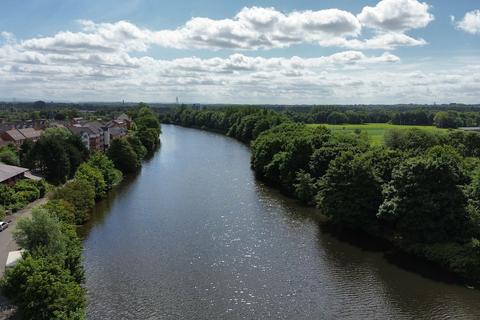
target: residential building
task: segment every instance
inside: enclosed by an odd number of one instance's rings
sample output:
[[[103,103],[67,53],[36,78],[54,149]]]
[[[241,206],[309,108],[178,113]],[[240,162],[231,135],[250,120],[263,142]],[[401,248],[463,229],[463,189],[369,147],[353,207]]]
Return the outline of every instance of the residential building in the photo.
[[[105,151],[108,147],[110,143],[110,139],[109,128],[105,127],[100,122],[96,121],[92,121],[90,122],[77,123],[66,127],[71,131],[71,132],[80,136],[82,141],[88,150],[95,151]]]
[[[19,147],[27,140],[34,142],[38,140],[41,135],[43,131],[41,130],[36,130],[33,128],[15,129],[8,130],[2,133],[0,137],[5,143],[9,143],[13,144],[18,147]]]
[[[15,166],[8,165],[3,163],[0,163],[0,183],[4,184],[13,185],[17,181],[25,178],[25,174],[29,171],[29,169]]]

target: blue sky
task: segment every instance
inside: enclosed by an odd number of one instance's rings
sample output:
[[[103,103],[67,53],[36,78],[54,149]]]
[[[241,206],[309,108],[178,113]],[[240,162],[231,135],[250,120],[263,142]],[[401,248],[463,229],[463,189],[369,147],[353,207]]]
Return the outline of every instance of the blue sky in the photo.
[[[366,103],[453,102],[480,103],[480,2],[475,0],[440,1],[394,0],[371,1],[349,0],[326,1],[170,1],[136,0],[123,1],[23,0],[3,0],[0,4],[0,84],[0,99],[38,99],[72,101],[111,100],[126,100],[173,101],[176,95],[187,102],[277,103]],[[268,16],[273,17],[267,26],[259,23]]]

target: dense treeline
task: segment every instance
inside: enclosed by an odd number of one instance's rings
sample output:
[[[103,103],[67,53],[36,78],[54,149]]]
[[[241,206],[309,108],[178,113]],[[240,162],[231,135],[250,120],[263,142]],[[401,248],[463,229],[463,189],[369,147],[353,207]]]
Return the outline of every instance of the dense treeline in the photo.
[[[17,305],[20,316],[26,319],[71,319],[78,320],[85,319],[85,290],[82,285],[84,281],[84,273],[81,256],[82,246],[74,227],[87,221],[96,201],[105,197],[107,191],[121,181],[122,173],[129,173],[139,168],[141,159],[159,145],[160,124],[157,117],[147,105],[143,104],[131,112],[135,125],[125,138],[114,140],[107,154],[99,153],[90,154],[76,138],[64,129],[47,129],[37,143],[21,147],[20,154],[22,161],[43,173],[50,182],[57,184],[64,183],[51,192],[49,202],[33,210],[32,218],[20,219],[13,235],[18,244],[25,250],[21,259],[14,268],[7,270],[0,284],[3,293]],[[33,182],[20,181],[12,189],[19,190],[15,197],[38,197],[32,187]],[[126,146],[126,150],[115,146]],[[2,191],[1,198],[6,195]]]
[[[261,109],[269,110],[285,116],[295,122],[311,124],[353,124],[376,123],[388,123],[400,125],[432,125],[442,128],[446,128],[469,127],[480,126],[480,113],[478,107],[442,106],[425,106],[421,107],[405,106],[387,106],[383,107],[373,106],[323,106],[273,107],[265,106]],[[230,107],[213,107],[205,109],[215,112],[222,113],[229,109],[255,109],[255,107],[236,108]],[[163,122],[178,121],[178,119],[171,119],[172,113],[162,113],[161,116]],[[185,108],[184,109],[196,111],[202,108]]]
[[[242,141],[251,143],[252,154],[251,165],[258,177],[309,205],[317,205],[332,224],[339,227],[357,230],[388,239],[398,248],[425,258],[468,278],[480,280],[480,159],[480,134],[455,130],[435,133],[418,129],[393,130],[386,133],[384,146],[370,146],[367,137],[361,134],[334,133],[324,126],[309,126],[293,122],[290,117],[267,110],[250,108],[234,108],[226,110],[202,110],[180,109],[168,119],[177,124],[221,131]]]
[[[477,111],[465,111],[461,112],[453,110],[440,110],[433,108],[406,110],[385,109],[368,108],[364,109],[360,108],[346,108],[332,107],[330,108],[312,108],[307,111],[301,112],[297,110],[289,109],[283,112],[296,122],[324,124],[352,124],[375,123],[390,123],[400,125],[434,125],[440,128],[452,128],[463,127],[480,126],[480,113]]]
[[[119,170],[126,174],[135,172],[140,168],[142,159],[147,155],[152,153],[160,144],[159,136],[161,132],[160,123],[157,116],[148,105],[141,103],[137,109],[128,112],[134,121],[134,127],[125,138],[113,140],[110,147],[107,152],[108,156]]]

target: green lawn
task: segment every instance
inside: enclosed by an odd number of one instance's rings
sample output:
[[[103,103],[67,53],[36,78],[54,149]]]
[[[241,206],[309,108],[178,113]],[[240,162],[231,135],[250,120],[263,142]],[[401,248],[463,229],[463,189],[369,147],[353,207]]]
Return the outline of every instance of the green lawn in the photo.
[[[435,131],[446,130],[444,129],[440,129],[433,126],[425,126],[403,125],[396,125],[384,123],[373,123],[369,124],[355,124],[333,125],[325,124],[325,126],[334,131],[349,133],[353,133],[357,129],[367,133],[372,144],[382,144],[385,130],[394,128],[401,129],[417,128],[422,130]],[[309,124],[309,126],[317,126],[320,124]]]

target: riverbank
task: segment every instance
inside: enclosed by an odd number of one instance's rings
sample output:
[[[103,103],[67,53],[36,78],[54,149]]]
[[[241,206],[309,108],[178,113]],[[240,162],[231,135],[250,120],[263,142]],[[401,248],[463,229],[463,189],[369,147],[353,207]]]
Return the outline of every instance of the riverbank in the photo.
[[[437,319],[441,318],[474,319],[480,317],[480,292],[440,279],[436,280],[392,263],[386,258],[384,251],[373,243],[361,243],[359,238],[339,239],[323,229],[317,209],[300,205],[293,199],[284,196],[255,178],[249,162],[251,153],[245,145],[223,135],[166,124],[163,128],[161,150],[145,163],[139,175],[124,182],[96,206],[92,218],[81,231],[84,247],[84,261],[88,302],[87,316],[89,320],[118,319],[227,319],[238,317],[249,319]]]
[[[364,134],[343,135],[323,128],[296,124],[271,111],[238,108],[226,110],[194,110],[184,109],[169,117],[173,122],[187,127],[213,130],[235,138],[252,146],[251,164],[258,178],[307,204],[319,206],[334,224],[345,229],[356,229],[390,242],[396,249],[430,262],[471,282],[478,282],[480,278],[480,255],[478,225],[475,219],[480,208],[476,190],[478,174],[468,174],[461,168],[471,166],[472,173],[476,167],[467,158],[475,156],[476,150],[466,150],[459,147],[457,140],[477,138],[468,133],[446,131],[438,134],[410,128],[389,132],[385,147],[371,146]],[[401,169],[406,172],[394,175],[394,170]],[[417,218],[415,212],[422,212],[422,217]],[[438,214],[445,211],[445,215]]]

